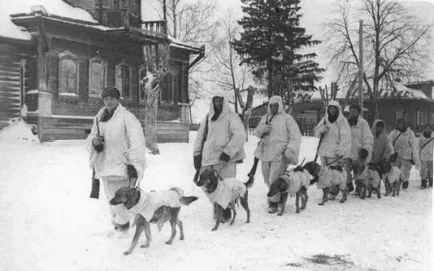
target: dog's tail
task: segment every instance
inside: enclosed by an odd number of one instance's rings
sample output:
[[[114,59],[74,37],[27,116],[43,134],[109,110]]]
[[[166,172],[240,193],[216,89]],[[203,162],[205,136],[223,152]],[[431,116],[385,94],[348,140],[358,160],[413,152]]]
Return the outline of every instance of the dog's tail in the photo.
[[[193,202],[197,200],[199,198],[195,196],[191,196],[185,197],[184,196],[180,198],[180,202],[184,205],[188,205]]]

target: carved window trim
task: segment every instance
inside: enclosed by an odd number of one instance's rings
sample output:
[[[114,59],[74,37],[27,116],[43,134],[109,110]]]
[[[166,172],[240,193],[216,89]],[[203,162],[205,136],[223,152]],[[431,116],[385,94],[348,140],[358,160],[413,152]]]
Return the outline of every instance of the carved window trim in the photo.
[[[122,60],[122,61],[115,65],[115,84],[116,88],[118,88],[121,93],[121,99],[128,100],[133,100],[132,93],[132,83],[133,79],[132,68],[125,60]],[[128,74],[128,78],[124,78],[127,76]],[[124,95],[127,94],[129,95]]]
[[[100,98],[101,94],[103,90],[107,85],[107,83],[108,63],[98,56],[89,59],[89,80],[88,84],[89,96],[91,98]],[[93,84],[94,80],[95,73],[94,73],[92,68],[98,67],[94,65],[98,65],[102,66],[102,86],[98,88]]]
[[[79,58],[74,54],[67,50],[63,52],[59,53],[58,58],[59,56],[58,71],[58,79],[59,83],[58,86],[58,90],[59,96],[68,96],[77,97],[79,96],[80,68]],[[73,82],[75,86],[69,87],[69,86]],[[67,79],[64,78],[65,72],[66,72]],[[68,67],[67,65],[71,65]]]

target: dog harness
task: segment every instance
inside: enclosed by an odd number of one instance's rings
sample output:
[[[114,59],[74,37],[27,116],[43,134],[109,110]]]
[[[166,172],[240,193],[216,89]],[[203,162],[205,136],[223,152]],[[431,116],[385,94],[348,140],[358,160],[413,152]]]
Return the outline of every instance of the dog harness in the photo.
[[[390,182],[388,183],[393,183],[399,180],[401,173],[400,169],[398,167],[394,166],[393,166],[391,171],[389,172],[384,174],[388,180]]]
[[[171,208],[181,207],[180,200],[184,193],[182,189],[178,188],[171,188],[171,189],[159,191],[152,191],[148,193],[140,190],[140,198],[138,202],[135,206],[127,211],[134,216],[138,214],[142,215],[147,221],[151,221],[152,218],[156,210],[163,206],[173,207]]]
[[[320,189],[326,188],[335,185],[339,185],[340,190],[342,190],[346,188],[346,172],[344,171],[335,170],[328,167],[321,167],[321,169],[318,175],[319,175],[317,186]]]
[[[313,178],[313,176],[306,170],[302,170],[304,171],[292,171],[286,172],[283,176],[279,177],[282,178],[288,184],[288,188],[285,193],[289,193],[292,196],[300,190],[300,188],[304,187],[308,189],[310,182]]]
[[[215,203],[219,204],[222,208],[226,209],[232,201],[233,202],[239,198],[244,196],[247,190],[247,189],[244,183],[234,178],[228,178],[218,182],[216,190],[212,193],[205,193],[211,203]]]

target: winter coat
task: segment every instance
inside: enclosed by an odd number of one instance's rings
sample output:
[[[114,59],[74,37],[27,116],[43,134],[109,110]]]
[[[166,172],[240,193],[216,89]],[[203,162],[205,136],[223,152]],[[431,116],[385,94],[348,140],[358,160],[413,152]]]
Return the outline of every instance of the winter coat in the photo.
[[[127,211],[129,213],[134,216],[138,214],[142,215],[149,223],[156,210],[163,206],[171,207],[174,208],[181,207],[180,199],[184,194],[183,190],[179,188],[170,188],[172,189],[157,191],[152,191],[148,193],[140,190],[140,198],[137,204]]]
[[[282,178],[288,184],[288,188],[286,192],[293,196],[295,194],[303,187],[307,188],[305,189],[307,190],[313,177],[307,170],[302,170],[304,171],[292,171],[288,172],[278,178]]]
[[[418,143],[419,148],[420,158],[421,161],[433,161],[433,157],[434,139],[432,138],[427,138],[422,135],[421,135],[419,139],[419,145]],[[429,143],[426,142],[430,141],[429,142]],[[423,148],[423,149],[420,148],[424,147]]]
[[[288,114],[284,111],[283,103],[280,96],[274,96],[269,99],[268,108],[268,113],[264,116],[263,116],[255,130],[255,135],[261,139],[259,142],[255,152],[255,157],[259,158],[262,161],[268,162],[275,161],[282,161],[283,157],[289,164],[297,164],[298,162],[299,151],[301,142],[301,133],[297,124],[293,117]],[[279,107],[277,114],[272,118],[270,105],[277,102]],[[269,123],[267,126],[267,119]]]
[[[328,106],[334,106],[338,108],[338,116],[334,123],[330,123],[328,115],[328,108],[327,108],[325,116],[317,125],[314,130],[317,137],[323,137],[318,153],[319,156],[330,157],[342,156],[343,157],[349,157],[351,148],[351,131],[347,119],[343,116],[339,102],[335,101],[331,101]]]
[[[418,144],[414,132],[408,127],[404,133],[402,133],[396,129],[392,131],[389,135],[389,139],[392,143],[394,150],[398,153],[398,157],[402,159],[409,160],[413,160],[420,169],[419,149]]]
[[[374,139],[369,125],[366,120],[359,116],[356,125],[350,126],[351,132],[351,148],[350,157],[353,161],[359,158],[359,153],[360,149],[365,148],[368,152],[368,156],[366,160],[367,164],[371,159],[372,151],[373,147]]]
[[[398,167],[394,166],[392,166],[392,168],[390,172],[384,174],[385,178],[389,181],[388,182],[392,184],[393,183],[397,181],[398,181],[401,176],[401,171]]]
[[[232,162],[238,161],[245,158],[244,146],[246,135],[243,123],[238,115],[231,111],[227,98],[222,95],[223,99],[223,108],[221,113],[218,118],[214,121],[211,120],[214,114],[214,107],[212,101],[211,103],[208,115],[202,121],[198,130],[194,145],[194,156],[202,155],[202,166],[207,166],[222,163],[224,162],[218,158],[223,152],[227,154]],[[207,121],[208,123],[208,131],[206,140],[201,154],[201,147]]]
[[[378,187],[381,181],[381,179],[380,175],[378,171],[374,169],[372,169],[366,166],[362,173],[357,174],[353,174],[355,175],[354,178],[356,182],[360,182],[367,186],[371,185],[373,188]]]
[[[384,121],[380,120],[375,120],[373,124],[371,129],[374,139],[371,162],[373,163],[377,163],[382,160],[386,160],[388,161],[393,151],[393,148],[385,130],[377,137],[376,134],[376,125],[379,123],[384,123]]]
[[[145,167],[145,139],[142,127],[140,123],[134,115],[119,104],[112,116],[107,122],[101,122],[100,120],[105,108],[101,109],[96,116],[90,133],[87,140],[90,153],[90,167],[95,169],[95,178],[111,176],[127,176],[127,164],[132,164],[138,172],[138,182],[142,180]],[[104,138],[104,148],[102,152],[97,153],[92,144],[92,140],[97,134],[96,118],[98,119],[100,135]]]
[[[340,171],[338,170],[332,169],[326,166],[322,166],[320,171],[318,175],[319,175],[317,185],[318,189],[321,189],[338,185],[340,190],[342,190],[346,188],[346,181],[347,175],[345,171],[344,170]]]
[[[234,178],[227,178],[222,181],[218,181],[216,190],[212,193],[206,193],[207,196],[210,202],[219,204],[222,208],[226,209],[232,201],[233,202],[240,197],[244,197],[246,193],[247,189],[244,183]]]

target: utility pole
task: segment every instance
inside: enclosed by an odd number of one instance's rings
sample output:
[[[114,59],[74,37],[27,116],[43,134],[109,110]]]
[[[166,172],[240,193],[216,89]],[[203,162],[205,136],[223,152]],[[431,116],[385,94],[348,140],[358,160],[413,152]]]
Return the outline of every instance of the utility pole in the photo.
[[[359,103],[361,108],[363,113],[363,77],[364,73],[363,68],[363,20],[359,20]]]

